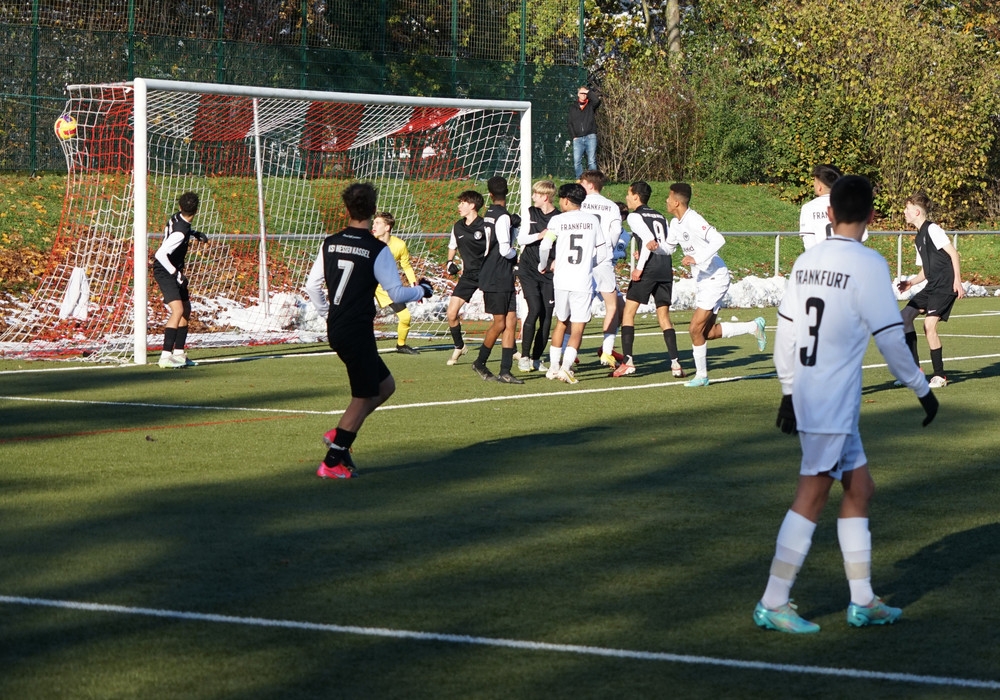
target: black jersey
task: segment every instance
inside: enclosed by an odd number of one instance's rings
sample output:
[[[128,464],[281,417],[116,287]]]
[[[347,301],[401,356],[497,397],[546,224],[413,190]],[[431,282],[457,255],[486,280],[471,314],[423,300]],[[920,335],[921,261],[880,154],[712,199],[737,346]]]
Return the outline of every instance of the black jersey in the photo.
[[[946,294],[954,294],[954,270],[952,258],[944,249],[936,247],[931,235],[931,227],[938,226],[930,221],[925,221],[918,231],[915,238],[915,245],[923,267],[924,275],[927,281],[926,290],[930,292],[938,292]],[[942,234],[939,230],[938,235]]]
[[[458,252],[462,260],[462,277],[478,283],[479,276],[487,248],[487,237],[484,227],[484,221],[482,217],[477,217],[471,224],[467,224],[464,218],[455,223],[453,230],[453,236],[456,242]]]
[[[523,278],[539,279],[551,281],[552,277],[551,269],[544,273],[538,273],[540,240],[527,245],[522,248],[518,265],[518,274]],[[529,232],[533,235],[539,234],[547,229],[550,219],[560,212],[555,208],[547,214],[537,207],[528,207],[530,225]],[[554,247],[549,255],[549,264],[554,258]]]
[[[479,279],[480,289],[484,292],[512,292],[514,288],[514,269],[517,264],[517,258],[514,254],[508,258],[501,255],[497,235],[497,228],[503,217],[506,217],[507,235],[507,242],[510,247],[513,243],[511,237],[513,232],[509,213],[505,206],[494,204],[488,208],[483,218],[484,226],[487,236],[487,249]]]
[[[661,213],[645,205],[639,205],[629,217],[629,223],[633,230],[633,237],[637,239],[637,247],[640,253],[640,259],[644,259],[642,279],[649,280],[667,282],[673,279],[672,255],[665,252],[668,227],[666,219]],[[645,245],[650,237],[658,243],[660,247],[657,251],[649,252]],[[645,231],[640,232],[640,227],[644,227]],[[634,219],[637,214],[639,219]]]
[[[190,222],[184,219],[181,213],[177,212],[171,216],[165,228],[164,239],[161,249],[163,253],[176,270],[183,270],[189,242],[193,229]],[[153,265],[163,265],[157,260]]]
[[[378,255],[387,246],[365,229],[349,227],[336,234],[326,237],[321,248],[325,280],[329,294],[328,328],[331,334],[343,336],[345,332],[352,332],[359,328],[371,330],[376,313],[376,308],[373,299],[378,282],[375,272],[375,261]]]

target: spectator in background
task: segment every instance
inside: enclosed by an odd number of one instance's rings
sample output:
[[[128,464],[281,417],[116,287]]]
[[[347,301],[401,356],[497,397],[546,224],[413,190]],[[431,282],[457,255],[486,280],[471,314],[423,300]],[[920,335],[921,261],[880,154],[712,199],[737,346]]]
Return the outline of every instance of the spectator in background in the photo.
[[[586,152],[588,170],[596,170],[597,131],[596,112],[602,101],[598,89],[591,90],[586,86],[581,86],[577,92],[577,100],[569,109],[569,132],[572,139],[573,161],[576,177],[578,180],[584,171],[583,162],[583,157]]]

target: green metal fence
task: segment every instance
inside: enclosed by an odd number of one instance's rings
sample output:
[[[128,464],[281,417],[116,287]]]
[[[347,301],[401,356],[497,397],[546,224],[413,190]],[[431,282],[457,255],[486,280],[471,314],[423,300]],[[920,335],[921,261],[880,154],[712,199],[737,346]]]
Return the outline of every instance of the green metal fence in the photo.
[[[65,84],[115,82],[140,77],[338,91],[469,98],[530,100],[533,104],[533,169],[536,174],[569,175],[572,171],[567,141],[566,113],[582,74],[580,58],[584,0],[211,0],[0,0],[0,171],[63,171],[66,164],[51,129],[65,102]]]

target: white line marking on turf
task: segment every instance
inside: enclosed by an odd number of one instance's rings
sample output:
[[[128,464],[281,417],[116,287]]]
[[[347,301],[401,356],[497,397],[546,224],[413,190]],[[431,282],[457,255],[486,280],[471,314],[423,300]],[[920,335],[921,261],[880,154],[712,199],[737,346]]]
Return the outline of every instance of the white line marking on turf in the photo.
[[[745,670],[764,670],[787,673],[889,681],[925,685],[1000,690],[1000,681],[994,681],[902,673],[776,663],[657,652],[497,638],[368,627],[350,626],[180,611],[0,595],[0,603],[163,618],[167,619],[313,631],[330,633],[506,648],[533,651],[553,652],[650,661],[662,661],[683,664],[716,666]]]

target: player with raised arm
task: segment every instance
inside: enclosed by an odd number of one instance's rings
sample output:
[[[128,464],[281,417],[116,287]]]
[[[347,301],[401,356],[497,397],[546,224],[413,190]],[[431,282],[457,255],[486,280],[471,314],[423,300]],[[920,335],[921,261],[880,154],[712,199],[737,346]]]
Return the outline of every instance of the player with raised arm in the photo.
[[[208,239],[207,235],[192,228],[191,222],[198,211],[200,204],[198,194],[189,191],[182,194],[178,200],[179,211],[172,215],[165,228],[164,239],[154,255],[153,272],[154,278],[162,293],[170,314],[164,330],[164,341],[158,366],[162,368],[180,368],[197,365],[187,357],[185,348],[191,311],[188,280],[183,271],[190,238],[205,243]]]
[[[924,193],[917,193],[907,199],[904,210],[904,216],[908,224],[916,228],[917,232],[914,243],[917,251],[917,263],[922,269],[915,277],[898,282],[899,291],[904,292],[923,281],[927,281],[925,287],[911,298],[902,311],[906,341],[915,362],[919,367],[919,358],[914,320],[921,314],[925,315],[923,327],[929,348],[933,374],[929,384],[933,389],[947,386],[947,378],[944,372],[942,354],[942,342],[937,330],[938,322],[947,322],[955,300],[965,297],[961,279],[959,255],[945,231],[927,218],[930,201]]]
[[[578,383],[572,369],[580,348],[585,327],[591,317],[591,302],[593,297],[592,274],[596,261],[606,256],[606,243],[602,234],[600,221],[596,216],[581,210],[587,192],[578,182],[561,185],[558,192],[560,213],[552,218],[539,250],[540,262],[538,268],[540,272],[552,269],[555,304],[554,311],[557,320],[550,344],[550,365],[545,377],[549,379],[558,379],[569,384]],[[563,343],[568,326],[569,340],[564,352]],[[556,253],[549,264],[549,252],[554,246]]]
[[[666,244],[668,228],[665,216],[647,205],[653,191],[646,181],[636,181],[630,185],[626,198],[626,204],[631,211],[627,218],[628,225],[638,242],[639,257],[632,272],[630,285],[627,289],[621,329],[622,351],[625,358],[612,373],[615,378],[635,373],[633,354],[635,332],[634,319],[639,306],[653,299],[656,309],[657,318],[671,361],[672,374],[676,377],[683,377],[684,373],[679,362],[675,331],[669,314],[672,297],[673,274],[672,253],[676,246]]]
[[[356,475],[350,450],[367,416],[386,401],[395,391],[394,379],[378,352],[374,331],[375,305],[371,302],[376,289],[380,284],[394,303],[405,303],[431,297],[433,290],[429,281],[421,279],[415,287],[403,287],[397,266],[389,247],[370,233],[369,224],[376,211],[377,191],[370,183],[355,183],[345,189],[341,196],[349,216],[348,227],[324,240],[307,279],[306,290],[318,313],[326,315],[329,344],[346,367],[351,389],[351,400],[336,426],[322,437],[329,450],[316,471],[320,478],[351,478]],[[329,299],[323,293],[324,281]]]
[[[614,369],[619,359],[615,357],[614,346],[624,304],[620,298],[614,265],[614,251],[622,232],[622,222],[620,209],[615,202],[601,194],[606,179],[604,174],[596,169],[583,172],[578,181],[588,194],[580,210],[596,215],[601,223],[604,244],[601,248],[601,257],[598,261],[593,273],[594,284],[605,305],[605,314],[603,326],[603,338],[600,355],[600,363]]]
[[[872,187],[866,178],[847,175],[837,180],[831,189],[829,213],[834,235],[819,247],[806,251],[795,262],[779,309],[774,358],[782,394],[776,425],[785,433],[798,433],[803,454],[795,496],[780,528],[766,589],[753,614],[758,627],[793,633],[817,633],[821,627],[800,617],[790,600],[790,591],[809,551],[816,526],[834,481],[840,481],[843,489],[837,529],[850,591],[847,623],[856,627],[893,623],[903,611],[887,605],[874,594],[871,583],[872,544],[868,515],[874,488],[859,432],[863,360],[872,335],[893,374],[916,393],[926,413],[924,427],[932,421],[939,407],[923,375],[912,362],[904,339],[902,319],[892,291],[888,267],[882,255],[861,245],[862,235],[873,214]]]
[[[523,380],[512,375],[513,358],[516,348],[516,300],[514,280],[514,269],[517,263],[517,254],[512,244],[516,236],[514,222],[506,207],[508,188],[507,180],[499,175],[488,179],[487,185],[492,201],[483,218],[487,241],[487,248],[480,274],[480,287],[483,292],[485,311],[493,316],[493,322],[486,332],[476,360],[472,364],[472,368],[482,379],[508,384],[524,384]],[[502,349],[499,373],[495,376],[486,366],[493,347],[499,337]]]
[[[461,275],[452,292],[447,309],[447,320],[455,349],[446,364],[455,365],[461,356],[467,353],[468,349],[464,341],[459,314],[463,306],[470,301],[479,287],[479,276],[486,250],[486,235],[482,219],[479,214],[484,204],[483,196],[474,190],[466,190],[458,195],[458,210],[461,218],[453,226],[448,248],[446,268],[449,275]],[[455,259],[457,254],[463,263],[460,269]]]
[[[388,246],[393,257],[412,288],[417,285],[417,279],[410,262],[409,253],[406,243],[398,237],[391,234],[395,224],[395,217],[390,212],[378,212],[372,221],[372,234]],[[396,352],[409,355],[416,355],[420,352],[406,344],[411,325],[411,314],[405,303],[396,303],[391,300],[388,294],[381,286],[376,287],[375,298],[380,309],[390,307],[397,316],[397,335]]]
[[[697,212],[689,207],[693,189],[686,183],[673,183],[667,201],[667,209],[675,218],[669,224],[667,244],[680,246],[684,254],[682,264],[690,267],[696,289],[696,307],[690,322],[689,329],[696,372],[695,377],[686,383],[686,387],[708,387],[707,360],[707,341],[749,334],[755,335],[761,352],[766,348],[765,322],[762,317],[743,323],[716,323],[717,316],[729,287],[730,277],[728,269],[718,253],[725,242],[724,237]]]
[[[521,252],[517,272],[527,309],[522,326],[521,356],[518,369],[523,372],[548,369],[540,362],[551,332],[554,299],[551,270],[539,272],[539,248],[550,218],[559,213],[552,201],[556,191],[555,184],[547,179],[534,183],[532,190],[532,199],[534,206],[528,207],[529,225],[520,227],[517,239]]]

